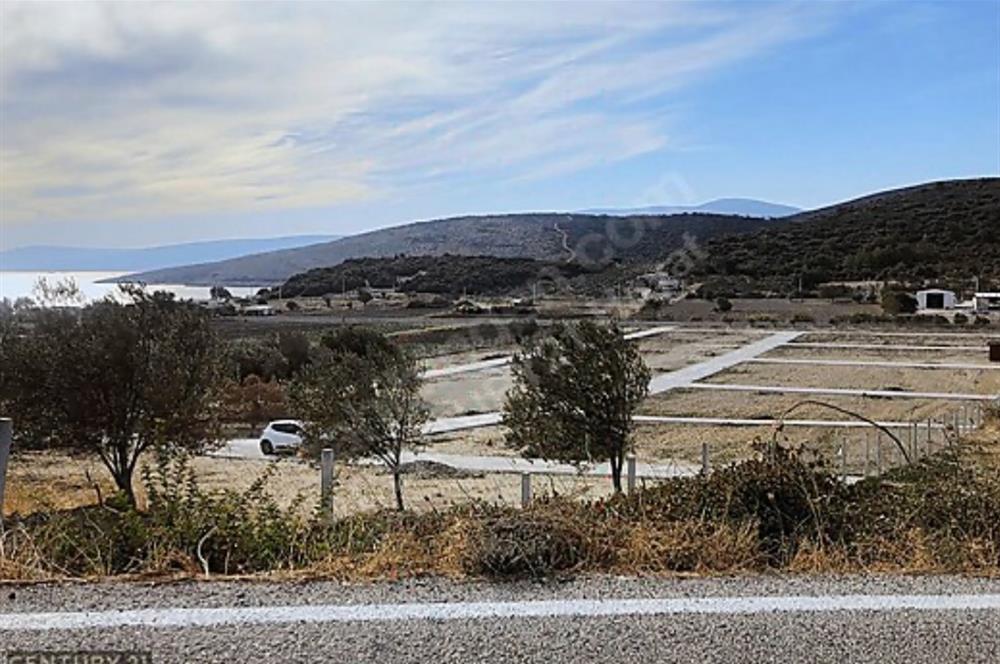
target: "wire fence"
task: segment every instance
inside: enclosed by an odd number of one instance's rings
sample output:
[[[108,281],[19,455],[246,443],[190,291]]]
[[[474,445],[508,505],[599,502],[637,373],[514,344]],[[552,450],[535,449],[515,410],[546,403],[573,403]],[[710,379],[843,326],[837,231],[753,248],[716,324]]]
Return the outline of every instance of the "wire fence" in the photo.
[[[392,474],[382,465],[335,463],[324,484],[323,463],[296,459],[266,460],[196,456],[190,463],[200,485],[206,490],[244,491],[265,472],[269,474],[268,490],[282,504],[301,504],[305,510],[332,504],[332,514],[339,517],[358,513],[395,507]],[[579,472],[553,471],[542,464],[528,472],[457,468],[439,462],[405,463],[402,476],[405,507],[420,511],[443,511],[462,505],[477,503],[515,507],[552,496],[586,500],[609,496],[613,490],[611,479],[603,469],[582,465]],[[931,418],[880,428],[871,426],[825,432],[821,440],[813,439],[803,449],[825,459],[830,471],[849,481],[878,475],[960,443],[983,425],[988,405],[958,406]],[[70,508],[104,501],[116,491],[98,458],[53,451],[20,453],[11,459],[4,475],[7,489],[0,488],[5,514],[28,514],[39,511]],[[633,457],[622,474],[626,490],[658,486],[668,477],[707,473],[736,460],[709,442],[694,443],[686,461]],[[145,499],[139,471],[136,481],[140,503]]]

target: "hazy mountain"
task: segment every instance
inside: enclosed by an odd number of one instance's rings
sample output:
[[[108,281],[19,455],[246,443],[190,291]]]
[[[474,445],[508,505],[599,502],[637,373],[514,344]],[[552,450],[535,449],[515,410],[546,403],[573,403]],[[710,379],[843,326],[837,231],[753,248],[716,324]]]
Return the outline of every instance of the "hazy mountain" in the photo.
[[[766,218],[775,218],[786,217],[801,212],[799,208],[752,199],[738,198],[721,198],[700,205],[688,206],[656,206],[639,208],[619,209],[610,208],[585,210],[581,213],[592,214],[622,216],[633,215],[666,215],[688,213],[702,213],[732,215]]]
[[[572,257],[583,263],[602,263],[613,260],[638,261],[655,260],[682,246],[685,234],[703,241],[720,234],[754,229],[774,221],[733,216],[690,214],[667,216],[638,215],[625,217],[556,213],[530,213],[490,216],[469,216],[413,223],[369,232],[311,246],[246,256],[230,260],[141,273],[127,277],[151,283],[179,283],[193,285],[275,285],[293,275],[317,268],[334,266],[350,258],[368,257],[466,255],[566,261]]]
[[[49,271],[145,271],[193,263],[223,260],[260,252],[298,247],[332,240],[338,236],[318,235],[269,238],[217,240],[132,249],[110,248],[93,248],[58,246],[28,246],[0,252],[0,270]]]

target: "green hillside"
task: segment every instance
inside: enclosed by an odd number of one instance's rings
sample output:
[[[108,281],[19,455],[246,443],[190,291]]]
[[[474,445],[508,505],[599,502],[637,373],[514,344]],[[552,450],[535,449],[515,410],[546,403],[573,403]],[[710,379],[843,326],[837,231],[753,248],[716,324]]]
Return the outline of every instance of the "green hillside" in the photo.
[[[1000,279],[1000,178],[938,182],[884,193],[794,216],[760,231],[714,238],[706,244],[708,256],[695,267],[695,274],[716,284],[715,290],[789,292],[797,288],[800,277],[806,289],[827,281],[889,280],[915,284],[935,282],[969,285],[977,275],[984,285]]]
[[[505,294],[529,287],[540,280],[568,280],[587,273],[586,269],[575,263],[556,263],[523,258],[504,258],[488,256],[399,256],[391,258],[371,258],[349,259],[333,267],[314,269],[291,277],[280,287],[283,297],[318,296],[364,287],[381,288],[395,288],[400,291],[456,295],[464,292],[473,295],[494,295]]]

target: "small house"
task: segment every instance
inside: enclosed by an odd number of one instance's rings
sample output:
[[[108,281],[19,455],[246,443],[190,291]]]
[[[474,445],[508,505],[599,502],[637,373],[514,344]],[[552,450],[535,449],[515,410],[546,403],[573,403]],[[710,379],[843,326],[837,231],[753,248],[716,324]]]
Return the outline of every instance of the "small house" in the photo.
[[[926,311],[929,310],[946,310],[955,309],[957,302],[957,296],[953,291],[937,289],[929,289],[916,292],[916,297],[918,310]]]
[[[1000,312],[1000,292],[978,292],[974,294],[973,303],[973,309],[977,312],[983,313],[994,312]]]

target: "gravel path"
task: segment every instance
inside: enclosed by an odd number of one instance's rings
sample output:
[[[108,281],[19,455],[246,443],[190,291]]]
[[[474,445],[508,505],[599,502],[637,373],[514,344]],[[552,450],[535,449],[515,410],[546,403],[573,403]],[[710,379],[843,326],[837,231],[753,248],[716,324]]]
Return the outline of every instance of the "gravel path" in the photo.
[[[567,582],[492,584],[423,580],[365,585],[346,585],[324,582],[282,583],[182,583],[159,585],[118,583],[0,587],[0,649],[138,649],[153,652],[154,661],[220,662],[224,661],[461,662],[651,662],[655,661],[762,662],[823,662],[856,661],[905,662],[995,662],[1000,649],[1000,609],[916,610],[912,609],[577,616],[459,619],[413,619],[373,622],[309,622],[172,627],[145,626],[53,631],[3,631],[5,615],[49,611],[98,611],[174,607],[253,607],[477,602],[489,607],[498,602],[704,598],[841,598],[854,596],[982,598],[1000,602],[1000,581],[939,577],[767,577],[673,580],[597,578]]]

